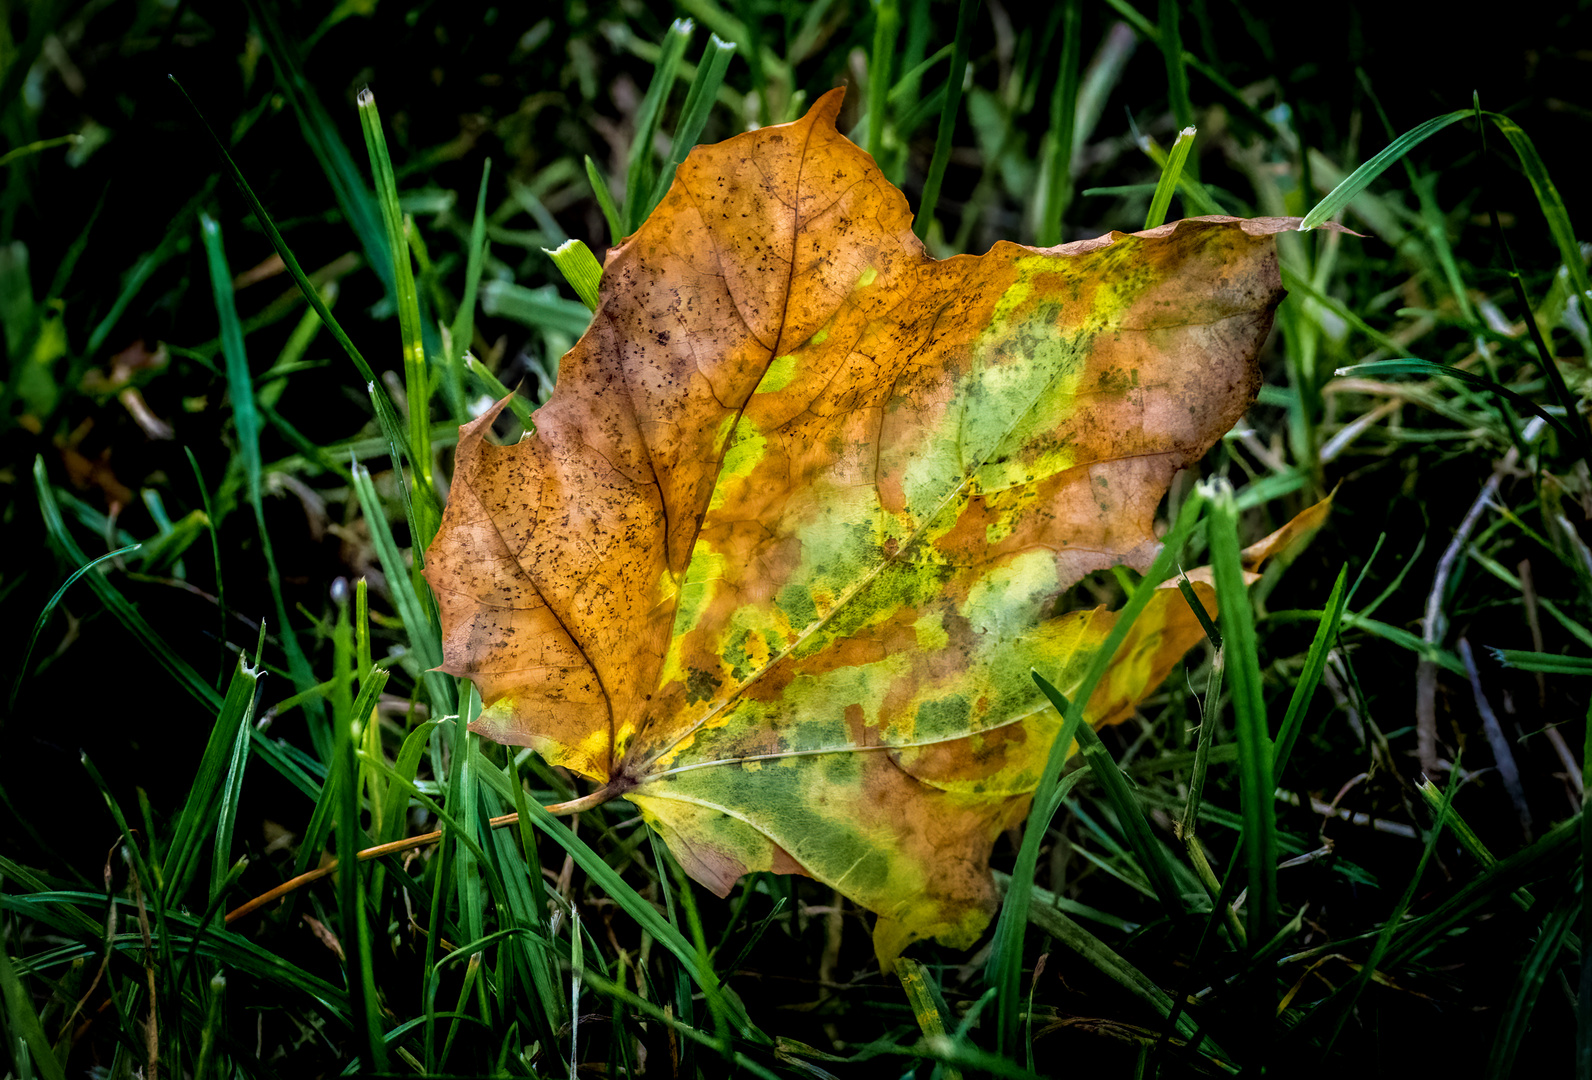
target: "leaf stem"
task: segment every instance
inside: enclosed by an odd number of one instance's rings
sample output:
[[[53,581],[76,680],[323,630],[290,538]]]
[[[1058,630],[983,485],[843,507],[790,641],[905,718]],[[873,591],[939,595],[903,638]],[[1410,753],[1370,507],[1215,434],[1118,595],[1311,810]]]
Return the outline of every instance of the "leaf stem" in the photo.
[[[266,905],[293,892],[310,883],[336,873],[341,860],[333,860],[317,868],[298,875],[251,899],[226,914],[225,921],[228,925],[249,915]],[[361,849],[354,855],[357,861],[362,862],[437,843],[443,836],[442,829]],[[603,804],[623,790],[624,785],[612,782],[580,798],[545,806],[546,812],[558,816],[573,815]],[[493,829],[517,826],[520,820],[519,813],[509,813],[488,819],[487,825]]]

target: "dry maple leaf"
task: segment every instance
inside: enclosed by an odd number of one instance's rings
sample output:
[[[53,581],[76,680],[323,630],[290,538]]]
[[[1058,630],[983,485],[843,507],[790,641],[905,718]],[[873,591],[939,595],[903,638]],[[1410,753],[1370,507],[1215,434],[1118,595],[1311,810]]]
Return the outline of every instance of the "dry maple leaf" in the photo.
[[[583,805],[620,795],[634,802],[692,876],[721,895],[750,870],[809,874],[877,913],[875,946],[885,966],[915,937],[969,946],[986,926],[996,900],[987,861],[996,835],[1022,821],[1060,722],[1029,676],[1037,668],[1069,695],[1115,618],[1104,609],[1056,613],[1056,599],[1086,573],[1121,563],[1143,569],[1155,555],[1154,514],[1170,481],[1240,419],[1260,386],[1255,359],[1282,294],[1273,237],[1296,219],[1199,219],[1042,250],[1001,242],[987,254],[934,261],[913,234],[906,199],[834,125],[841,91],[830,92],[802,120],[694,150],[649,221],[608,256],[593,325],[567,357],[531,437],[505,448],[484,441],[496,410],[461,430],[452,495],[425,571],[441,603],[447,672],[474,679],[484,704],[477,732],[524,746],[602,785]],[[1177,590],[1162,590],[1143,614],[1087,711],[1096,725],[1125,717],[1203,635]]]

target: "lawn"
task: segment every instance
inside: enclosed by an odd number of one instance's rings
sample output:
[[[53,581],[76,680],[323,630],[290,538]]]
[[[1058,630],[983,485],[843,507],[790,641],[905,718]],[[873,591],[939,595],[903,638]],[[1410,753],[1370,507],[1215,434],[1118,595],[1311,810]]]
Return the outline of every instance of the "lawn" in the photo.
[[[1587,256],[1588,14],[1526,4],[1468,25],[1413,4],[1279,13],[1237,0],[1004,4],[946,0],[757,0],[503,6],[93,0],[0,7],[0,493],[5,713],[0,718],[0,1061],[9,1077],[365,1075],[943,1077],[1409,1074],[1592,1076],[1592,922],[1581,901],[1592,837],[1581,812],[1592,755],[1592,498]],[[1088,572],[1053,609],[1155,607],[1182,570],[1210,564],[1223,597],[1239,595],[1239,550],[1331,496],[1326,524],[1270,562],[1118,724],[1079,729],[1081,754],[1039,754],[1034,818],[995,835],[991,924],[968,948],[920,940],[884,971],[856,883],[756,870],[717,897],[630,801],[531,750],[470,731],[484,705],[470,680],[445,674],[444,617],[426,577],[444,508],[465,490],[459,427],[512,394],[492,437],[506,447],[561,431],[548,402],[564,359],[631,287],[597,267],[660,206],[688,149],[799,120],[844,85],[835,125],[904,193],[914,234],[937,260],[1012,243],[1048,247],[1201,215],[1303,218],[1275,237],[1284,299],[1261,349],[1259,397],[1157,505],[1162,560]],[[1088,714],[1076,678],[1051,700],[1050,731]],[[593,630],[631,648],[627,622]]]

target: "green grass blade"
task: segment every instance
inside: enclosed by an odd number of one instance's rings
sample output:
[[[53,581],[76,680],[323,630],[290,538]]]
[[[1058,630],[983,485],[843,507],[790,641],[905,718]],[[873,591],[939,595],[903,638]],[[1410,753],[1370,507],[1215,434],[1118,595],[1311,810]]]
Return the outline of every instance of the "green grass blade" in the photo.
[[[174,523],[166,521],[159,525],[160,533],[144,549],[137,561],[140,572],[157,575],[173,574],[185,578],[186,574],[182,557],[189,547],[208,531],[209,525],[206,513],[195,509]],[[147,488],[143,491],[146,505],[151,511],[151,517],[155,516],[158,496],[154,489]]]
[[[927,100],[920,94],[922,78],[934,67],[943,61],[948,61],[954,51],[954,45],[946,45],[924,59],[900,77],[890,91],[890,101],[899,109],[914,103],[925,104]],[[909,130],[903,122],[898,121],[898,133],[904,136],[915,130],[915,126]],[[919,118],[919,122],[928,115],[938,113],[940,105],[936,104]],[[932,99],[936,94],[929,94]]]
[[[1540,991],[1546,985],[1573,926],[1579,918],[1582,901],[1566,888],[1563,896],[1544,922],[1535,941],[1522,960],[1520,970],[1509,998],[1503,1008],[1489,1058],[1487,1076],[1496,1080],[1506,1080],[1515,1074],[1515,1060],[1528,1028]]]
[[[77,145],[84,141],[84,136],[74,133],[35,141],[14,148],[0,155],[0,168],[4,168],[14,162],[63,145]]]
[[[900,0],[872,0],[871,5],[874,17],[874,30],[868,71],[867,98],[867,134],[864,150],[878,162],[881,154],[891,79],[891,73],[900,21]]]
[[[204,836],[216,818],[220,794],[238,743],[241,727],[249,723],[254,711],[260,673],[240,656],[183,807],[175,820],[176,828],[169,845],[162,870],[163,892],[168,903],[178,904],[186,892]],[[222,866],[221,874],[231,862],[228,858]]]
[[[372,962],[373,943],[366,908],[367,868],[360,863],[357,855],[365,839],[361,825],[361,804],[354,734],[350,723],[335,724],[332,766],[328,787],[337,790],[335,836],[339,862],[338,889],[341,940],[345,951],[352,1017],[365,1072],[384,1072],[387,1068],[386,1048]]]
[[[913,229],[920,239],[927,237],[934,223],[934,216],[950,155],[960,108],[974,18],[980,6],[980,0],[959,0],[953,52],[945,86],[945,98],[941,110],[935,145]]]
[[[121,855],[131,873],[136,875],[146,903],[153,912],[158,934],[156,940],[163,962],[170,962],[172,942],[166,926],[167,906],[159,901],[161,882],[159,871],[146,857],[138,842],[140,834],[131,828],[117,799],[103,776],[86,753],[80,752],[80,762],[99,791],[121,837]]]
[[[468,726],[479,713],[479,696],[471,683],[463,714],[452,721],[452,750],[446,803],[457,822],[456,828],[473,838],[477,845],[486,840],[480,827],[477,770],[480,737],[469,731]],[[486,919],[477,859],[471,848],[461,847],[455,853],[453,868],[462,929],[466,937],[472,940],[484,935]]]
[[[680,889],[677,873],[670,873],[674,863],[662,838],[655,830],[648,830],[647,837],[655,866],[659,892],[662,894],[667,922],[678,934],[680,925],[679,905],[676,899]],[[684,965],[676,963],[672,965],[674,980],[674,1006],[676,1015],[687,1021],[695,1021],[690,970]],[[687,1064],[691,1052],[687,1048]]]
[[[295,874],[302,874],[310,868],[310,864],[319,859],[332,832],[343,794],[338,788],[341,781],[336,771],[331,769],[326,783],[316,795],[315,802],[309,821],[304,830],[295,864]],[[363,722],[374,708],[380,691],[384,688],[387,676],[386,671],[378,671],[361,685],[360,693],[351,705],[349,713],[338,719],[337,726]]]
[[[443,844],[443,852],[462,846],[468,848],[479,863],[486,868],[488,885],[494,895],[501,895],[501,883],[493,879],[491,865],[485,850],[473,835],[461,827],[459,820],[436,801],[420,790],[415,781],[405,780],[384,756],[373,756],[360,748],[356,748],[356,757],[371,769],[379,773],[391,784],[400,788],[421,808],[435,816],[456,842]],[[449,921],[438,923],[443,933],[453,940],[461,940],[462,928]],[[367,698],[362,690],[360,702],[356,704],[356,713],[362,711],[367,717],[376,700],[374,692]],[[484,775],[489,779],[498,776],[494,769]],[[418,893],[418,887],[410,883],[404,887]],[[450,874],[437,874],[439,884]],[[398,865],[389,861],[388,869],[391,873]]]
[[[610,898],[678,959],[699,986],[718,988],[718,979],[711,969],[700,964],[695,946],[660,914],[653,905],[634,891],[602,857],[572,833],[565,825],[533,801],[526,806],[532,822],[562,847],[591,878],[594,885]],[[770,1041],[746,1016],[743,1008],[733,996],[725,995],[725,1006],[730,1022],[758,1043]]]
[[[652,79],[636,114],[636,131],[630,150],[623,216],[624,229],[614,235],[616,240],[633,232],[641,225],[651,208],[647,205],[652,187],[653,139],[658,128],[664,106],[675,81],[677,68],[695,27],[689,19],[677,19],[671,25],[664,38]]]
[[[365,577],[361,577],[355,584],[355,669],[362,690],[367,680],[374,676],[370,636],[370,626],[368,600],[368,584]]]
[[[214,187],[215,178],[211,177],[202,188],[173,218],[167,228],[164,240],[152,251],[140,257],[123,277],[123,285],[111,307],[90,333],[85,348],[85,355],[92,356],[98,355],[129,305],[156,270],[180,250],[182,240],[187,234],[188,222],[209,200]]]
[[[997,920],[986,977],[997,992],[998,1048],[1008,1054],[1016,1047],[1022,998],[1020,990],[1025,933],[1030,913],[1040,843],[1028,843],[1027,831]],[[1083,724],[1083,708],[1074,708],[1052,685],[1035,671],[1032,678],[1064,719],[1033,802],[1027,830],[1048,831],[1049,824],[1063,799],[1082,776],[1081,770],[1062,778],[1060,771]],[[1055,775],[1051,776],[1051,763],[1056,763]]]
[[[1557,402],[1565,411],[1567,421],[1578,434],[1583,458],[1592,466],[1592,434],[1579,410],[1577,397],[1572,394],[1551,348],[1544,339],[1531,301],[1495,207],[1491,207],[1489,215],[1528,334],[1536,348],[1542,372]],[[1565,208],[1530,140],[1520,128],[1505,118],[1498,118],[1500,129],[1504,131],[1529,177],[1563,258],[1567,250],[1575,255],[1575,269],[1566,268],[1577,288],[1583,310],[1592,296],[1588,291],[1587,277]],[[1479,105],[1479,97],[1473,96],[1478,123],[1485,117]],[[1527,449],[1516,440],[1523,454]],[[1484,154],[1486,147],[1484,136],[1482,142]]]
[[[1402,347],[1393,339],[1369,324],[1348,306],[1317,289],[1308,278],[1300,274],[1284,262],[1280,267],[1284,286],[1292,293],[1297,291],[1323,307],[1365,336],[1378,346],[1391,352],[1403,351]]]
[[[1391,960],[1393,956],[1391,948],[1396,936],[1401,936],[1403,919],[1413,900],[1427,865],[1445,828],[1448,808],[1457,789],[1462,772],[1456,760],[1441,809],[1437,814],[1423,846],[1422,854],[1400,899],[1379,932],[1369,955],[1352,981],[1316,1010],[1332,1021],[1332,1027],[1326,1043],[1329,1050],[1352,1011],[1359,997],[1385,959]]]
[[[1139,867],[1149,880],[1167,916],[1175,920],[1181,918],[1186,910],[1166,850],[1153,833],[1128,781],[1091,726],[1082,723],[1077,730],[1077,738],[1083,758],[1103,791]]]
[[[1436,180],[1434,176],[1421,176],[1406,156],[1401,162],[1419,206],[1419,228],[1410,235],[1420,237],[1441,273],[1461,320],[1472,325],[1476,349],[1489,377],[1497,381],[1495,366],[1483,339],[1479,319],[1450,237],[1448,214],[1435,198]],[[1524,454],[1527,449],[1520,440],[1518,422],[1504,403],[1494,395],[1493,404],[1512,443]],[[1360,75],[1363,88],[1374,106],[1390,139],[1396,139],[1396,132],[1362,71]],[[1474,109],[1485,154],[1484,126],[1478,103]],[[1385,235],[1392,235],[1380,226],[1374,224]],[[1403,352],[1396,347],[1390,351]]]
[[[30,1064],[16,1061],[24,1076],[31,1065],[46,1080],[65,1080],[65,1071],[57,1059],[27,990],[4,949],[0,947],[0,1001],[4,1004],[5,1027],[15,1044],[7,1049],[7,1056],[15,1059],[26,1053],[31,1059]]]
[[[1188,605],[1191,612],[1196,618],[1208,640],[1216,651],[1222,650],[1223,642],[1219,631],[1212,618],[1198,598],[1187,575],[1180,570],[1177,587]]]
[[[298,452],[297,457],[271,463],[264,468],[266,473],[293,473],[302,470],[311,476],[326,473],[346,480],[346,469],[322,447],[309,439],[296,429],[271,406],[262,401],[259,406],[265,418]]]
[[[486,232],[486,207],[487,185],[491,168],[491,158],[484,162],[469,239],[465,285],[460,304],[450,331],[450,349],[447,358],[446,371],[451,393],[456,396],[455,417],[462,422],[467,415],[464,411],[464,358],[471,345],[474,335],[474,318],[478,290],[487,249]]]
[[[526,1008],[539,1039],[548,1040],[547,1045],[555,1045],[558,1039],[554,1018],[563,1015],[560,998],[546,999],[532,967],[526,960],[529,955],[556,956],[553,942],[541,931],[532,928],[545,899],[538,889],[534,891],[510,832],[498,829],[493,836],[487,852],[495,861],[506,891],[506,903],[499,913],[500,922],[505,913],[514,924],[489,936],[493,938],[512,936],[514,940],[498,954],[498,964],[506,977],[510,972],[517,984],[514,988],[515,995],[524,995],[528,987],[533,997],[532,1007]],[[502,976],[501,986],[507,988],[508,978]]]
[[[1570,445],[1580,447],[1584,443],[1577,432],[1561,419],[1549,414],[1539,404],[1487,377],[1462,369],[1416,358],[1397,358],[1367,362],[1337,369],[1334,374],[1340,377],[1376,377],[1401,374],[1450,379],[1506,399],[1519,408],[1551,425]]]
[[[1252,104],[1248,97],[1216,68],[1185,50],[1182,57],[1182,63],[1198,72],[1218,89],[1228,100],[1230,107],[1267,135],[1274,137],[1279,133],[1271,119]],[[1107,4],[1143,38],[1161,47],[1160,29],[1133,6],[1130,0],[1107,0]]]
[[[242,456],[249,501],[254,514],[266,565],[267,583],[275,608],[278,632],[295,689],[302,694],[315,685],[317,681],[292,625],[281,587],[281,579],[264,514],[259,443],[260,423],[241,325],[236,309],[231,270],[227,261],[218,222],[201,214],[201,227],[218,318],[238,441]],[[323,755],[329,747],[324,711],[318,698],[307,698],[304,704],[313,742]]]
[[[1529,136],[1509,118],[1495,113],[1485,113],[1514,149],[1538,199],[1561,257],[1584,309],[1592,302],[1592,286],[1576,235],[1563,202]]]
[[[426,490],[433,487],[429,425],[430,381],[422,335],[419,302],[395,177],[374,96],[367,86],[357,96],[359,115],[377,189],[377,201],[386,230],[400,326],[405,385],[409,417],[408,436],[416,485]],[[423,548],[430,542],[436,523],[423,521],[418,546]],[[415,501],[422,507],[428,504],[424,498]]]
[[[222,696],[187,663],[143,618],[136,609],[95,567],[85,577],[94,592],[162,666],[191,694],[212,710],[221,707]],[[34,472],[35,488],[50,543],[70,563],[82,566],[91,562],[67,531],[53,491],[50,487],[43,457],[35,458]]]
[[[8,381],[18,380],[18,373],[27,369],[22,366],[23,357],[36,351],[35,341],[44,314],[34,299],[30,269],[30,258],[27,245],[19,240],[0,244],[0,339],[4,344],[9,362]],[[59,396],[58,388],[41,386],[34,400],[43,403]],[[47,384],[52,380],[43,379],[37,381]]]
[[[423,601],[414,588],[408,568],[394,540],[368,469],[356,463],[352,467],[353,485],[371,533],[372,540],[410,644],[421,666],[423,679],[438,716],[453,712],[455,703],[452,680],[437,669],[442,663],[440,633]]]
[[[188,985],[187,981],[198,954],[197,946],[212,930],[216,918],[222,914],[222,908],[227,895],[250,865],[246,855],[238,859],[229,867],[223,866],[217,875],[210,899],[195,927],[193,940],[183,951],[183,957],[172,985],[182,987]]]
[[[1185,205],[1197,210],[1202,214],[1225,215],[1230,213],[1207,189],[1184,170],[1180,170],[1176,185]],[[1162,171],[1164,175],[1171,163],[1171,155],[1146,135],[1140,141],[1140,147]],[[1131,195],[1145,191],[1145,185],[1131,185],[1123,187],[1086,189],[1085,194],[1108,194]],[[1150,189],[1152,199],[1160,186],[1159,182]]]
[[[509,399],[509,407],[526,432],[535,431],[533,411],[529,403],[516,391],[506,387],[476,358],[472,356],[467,358],[466,365],[469,372],[485,392],[496,401]]]
[[[1303,668],[1297,678],[1293,692],[1273,746],[1272,774],[1274,779],[1282,774],[1301,730],[1304,718],[1324,671],[1328,656],[1334,645],[1347,601],[1347,566],[1340,571],[1319,622]]]
[[[376,376],[358,349],[331,314],[319,291],[305,273],[270,216],[250,186],[223,143],[215,133],[179,82],[173,77],[173,83],[188,101],[201,125],[224,162],[234,181],[249,203],[254,214],[303,295],[354,364],[364,383],[372,385],[376,383]],[[376,407],[395,427],[399,426],[395,410],[384,392],[376,394]],[[409,447],[406,439],[401,447],[405,456],[409,456]]]
[[[1467,821],[1451,806],[1447,806],[1447,828],[1463,848],[1485,869],[1495,866],[1498,860]],[[1428,779],[1423,778],[1417,786],[1428,808],[1434,816],[1443,811],[1446,805],[1444,792]],[[1528,910],[1536,900],[1528,890],[1520,889],[1512,893],[1516,903],[1522,910]]]
[[[612,193],[605,178],[590,155],[584,157],[584,166],[588,180],[609,228],[610,237],[609,241],[610,245],[616,245],[628,235],[620,209],[615,204]]]
[[[248,364],[241,324],[236,311],[231,273],[224,251],[218,222],[202,212],[199,218],[216,308],[220,323],[222,349],[238,444],[251,503],[258,505],[261,498],[261,459],[259,446],[260,420],[255,401],[252,376]]]
[[[407,437],[397,425],[395,412],[391,418],[375,406],[382,393],[372,384],[366,387],[367,394],[372,400],[394,478],[394,486],[398,492],[405,522],[410,525],[414,538],[419,539],[419,532],[414,528],[417,517],[411,486],[405,475],[403,446],[407,445]],[[415,555],[410,571],[411,587],[419,594],[422,588],[423,548],[412,548]]]
[[[1438,116],[1401,135],[1375,156],[1355,170],[1312,208],[1301,221],[1300,230],[1313,229],[1333,219],[1386,170],[1426,139],[1452,124],[1471,117],[1473,111],[1465,109]]]
[[[1401,628],[1373,619],[1364,618],[1354,612],[1345,612],[1341,623],[1348,628],[1362,630],[1414,653],[1421,657],[1431,659],[1444,669],[1456,674],[1465,674],[1463,665],[1451,650],[1430,646],[1419,636]],[[1272,618],[1284,618],[1294,614],[1317,622],[1324,612],[1318,610],[1299,613],[1273,612]]]
[[[407,802],[407,785],[412,785],[425,751],[427,742],[441,721],[431,720],[420,724],[407,734],[393,763],[393,775],[402,780],[405,786],[389,784],[385,794],[385,805],[382,811],[382,830],[375,838],[378,843],[386,843],[399,838],[405,825],[405,806]]]
[[[1081,45],[1080,0],[1063,0],[1062,21],[1062,47],[1057,79],[1050,103],[1050,127],[1045,140],[1047,170],[1037,238],[1037,246],[1048,247],[1061,243],[1063,219],[1072,196],[1072,180],[1071,171],[1077,118]]]
[[[907,139],[932,118],[938,118],[942,112],[949,87],[942,84],[926,96],[918,99],[907,108],[896,124],[898,136],[903,139]]]
[[[58,264],[45,295],[50,298],[60,297],[64,294],[81,257],[89,242],[109,194],[109,184],[107,184],[92,208],[82,219],[82,224],[76,237],[66,249]],[[207,191],[212,187],[216,177],[210,176],[201,188]]]
[[[901,957],[896,962],[896,973],[918,1026],[927,1042],[946,1039],[946,1028],[942,1016],[947,1010],[937,989],[927,975],[923,965],[909,958]],[[945,1080],[961,1080],[961,1071],[948,1067],[943,1074]]]
[[[675,882],[680,908],[684,911],[686,925],[696,952],[696,963],[701,970],[713,972],[711,953],[706,942],[706,937],[690,882],[684,871],[656,834],[650,836],[656,852]],[[730,1020],[724,999],[724,989],[716,981],[703,986],[703,993],[722,1045],[729,1045]]]
[[[584,304],[506,281],[489,281],[483,283],[480,290],[482,310],[489,314],[501,316],[534,328],[550,330],[577,339],[583,334],[591,322],[591,312]]]
[[[516,850],[510,833],[500,830],[494,834],[499,871],[504,881],[516,925],[528,928],[535,937],[521,938],[521,955],[529,983],[540,1007],[533,1011],[533,1020],[546,1030],[545,1037],[551,1040],[564,1017],[556,972],[558,960],[553,946],[541,944],[551,937],[547,926],[545,889],[535,834],[530,822],[524,785],[520,783],[511,758],[504,776],[513,793],[512,806],[517,813],[520,847]]]
[[[1567,868],[1575,855],[1579,853],[1582,819],[1579,815],[1557,825],[1531,845],[1497,862],[1462,887],[1426,915],[1399,927],[1387,951],[1387,963],[1395,965],[1420,955],[1485,908],[1510,895],[1529,882]],[[1450,791],[1445,805],[1452,805],[1452,795]]]
[[[753,1059],[692,1026],[654,1003],[638,996],[621,986],[588,968],[583,973],[583,981],[595,991],[623,1001],[628,1007],[653,1019],[695,1043],[705,1046],[722,1054],[732,1062],[735,1071],[729,1075],[744,1073],[767,1080],[781,1080],[780,1076],[772,1072]]]
[[[1177,189],[1197,131],[1192,127],[1186,127],[1179,132],[1155,190],[1145,221],[1145,229],[1152,229],[1164,223],[1173,194]]]
[[[1592,630],[1569,616],[1560,606],[1545,598],[1538,597],[1538,605],[1558,622],[1568,632],[1589,649],[1592,649]],[[1472,546],[1467,554],[1477,565],[1502,582],[1514,592],[1518,593],[1522,587],[1521,579],[1494,560]]]
[[[569,239],[554,250],[543,249],[590,311],[595,312],[598,305],[602,267],[591,251],[581,240]]]
[[[1505,667],[1527,671],[1557,674],[1592,676],[1592,658],[1578,657],[1527,651],[1490,648],[1489,650],[1497,661]]]
[[[232,855],[233,840],[245,769],[248,762],[255,710],[259,696],[253,695],[234,735],[231,754],[225,777],[221,782],[213,847],[210,904],[219,905],[229,884],[241,871],[241,867],[235,867]],[[240,656],[240,673],[246,668]]]
[[[1030,908],[1030,919],[1034,925],[1050,934],[1096,969],[1152,1008],[1163,1018],[1172,1016],[1173,999],[1151,979],[1084,927],[1064,914],[1055,903],[1056,897],[1036,886],[1034,890],[1036,903]],[[1185,1014],[1178,1017],[1175,1027],[1180,1034],[1191,1039],[1197,1031],[1197,1025]],[[1207,1041],[1208,1049],[1220,1054],[1215,1046]]]
[[[1245,858],[1248,864],[1247,933],[1252,943],[1270,940],[1278,920],[1276,873],[1278,851],[1274,813],[1273,747],[1267,726],[1253,613],[1243,575],[1237,529],[1237,509],[1230,484],[1217,480],[1209,493],[1211,507],[1209,536],[1214,584],[1221,601],[1220,616],[1239,756],[1240,802],[1244,823]]]
[[[246,2],[267,54],[277,69],[277,84],[293,109],[307,143],[329,181],[339,205],[364,250],[367,261],[381,280],[389,296],[397,289],[394,274],[394,252],[402,249],[401,245],[392,245],[382,223],[381,211],[329,113],[325,109],[312,83],[302,74],[294,47],[281,31],[271,6],[256,0]]]
[[[29,671],[29,665],[33,651],[53,612],[69,589],[79,578],[105,561],[139,550],[144,545],[135,543],[114,550],[85,563],[72,573],[43,607],[31,634],[10,693],[8,709],[14,710],[20,688]]]
[[[1194,110],[1190,99],[1186,60],[1179,25],[1180,4],[1175,0],[1159,0],[1159,36],[1156,42],[1164,57],[1168,80],[1168,94],[1174,120],[1182,130],[1194,126]]]
[[[208,1002],[206,1020],[201,1037],[201,1046],[193,1075],[197,1077],[208,1077],[211,1073],[211,1065],[214,1059],[218,1034],[221,1024],[222,1009],[221,1005],[227,982],[225,975],[218,972],[210,979],[208,989]],[[225,1072],[226,1065],[221,1065],[219,1071]]]
[[[340,1025],[347,1023],[347,994],[340,988],[309,973],[267,949],[229,931],[197,936],[200,918],[175,909],[164,913],[170,931],[169,940],[174,948],[194,950],[196,956],[245,973],[263,983],[271,983],[295,996],[303,996],[312,1010]],[[0,894],[0,905],[11,911],[25,911],[33,917],[48,917],[48,909],[67,903],[91,905],[102,912],[106,896],[101,892],[84,893],[44,893],[27,896]],[[64,961],[80,956],[95,956],[103,945],[104,924],[89,934],[89,942],[67,945],[50,956],[35,956],[35,964]],[[111,947],[121,951],[142,951],[141,936],[136,932],[118,935]],[[51,925],[60,924],[60,920],[51,919]]]
[[[1202,709],[1201,722],[1191,763],[1187,797],[1177,828],[1178,834],[1184,841],[1198,875],[1207,886],[1206,875],[1199,865],[1205,857],[1195,838],[1209,766],[1213,759],[1213,745],[1216,727],[1214,712],[1220,699],[1225,660],[1218,640],[1213,639],[1216,649]],[[1193,595],[1185,579],[1178,584],[1186,588],[1189,601],[1196,611],[1203,612],[1203,607]],[[1207,637],[1211,636],[1213,628],[1207,628]],[[1229,752],[1235,751],[1237,747],[1228,747]]]
[[[669,155],[653,184],[642,219],[646,218],[664,198],[673,182],[676,170],[699,140],[723,82],[729,64],[736,51],[736,45],[722,40],[714,33],[706,47],[681,112],[681,117],[674,134]]]
[[[331,598],[336,609],[329,636],[332,644],[332,676],[326,696],[332,706],[334,723],[351,723],[354,689],[358,676],[353,657],[353,631],[349,611],[349,599],[346,579],[335,579],[331,591]]]
[[[1197,489],[1184,503],[1173,527],[1164,539],[1163,548],[1142,577],[1139,588],[1119,612],[1112,630],[1093,658],[1070,703],[1065,700],[1042,676],[1034,672],[1035,682],[1065,718],[1035,793],[1032,810],[996,927],[985,978],[996,988],[1001,1052],[1011,1052],[1016,1045],[1022,999],[1020,989],[1023,938],[1032,897],[1033,880],[1042,839],[1060,803],[1059,788],[1062,768],[1067,760],[1087,702],[1155,588],[1171,574],[1186,540],[1204,511],[1206,499]]]

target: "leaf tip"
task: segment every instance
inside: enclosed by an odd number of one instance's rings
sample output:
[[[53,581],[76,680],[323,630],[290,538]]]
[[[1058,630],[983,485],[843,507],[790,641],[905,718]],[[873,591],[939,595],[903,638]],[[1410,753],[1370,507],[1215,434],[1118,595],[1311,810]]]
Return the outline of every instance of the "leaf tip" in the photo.
[[[825,121],[831,126],[835,126],[846,92],[846,86],[840,86],[832,89],[821,96],[808,111],[807,118],[817,121]]]

